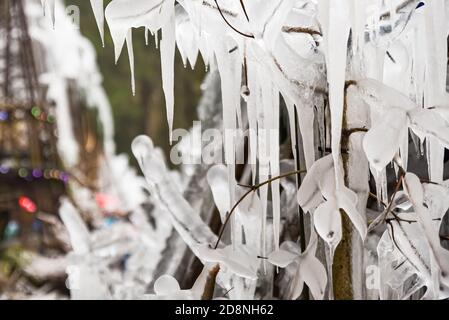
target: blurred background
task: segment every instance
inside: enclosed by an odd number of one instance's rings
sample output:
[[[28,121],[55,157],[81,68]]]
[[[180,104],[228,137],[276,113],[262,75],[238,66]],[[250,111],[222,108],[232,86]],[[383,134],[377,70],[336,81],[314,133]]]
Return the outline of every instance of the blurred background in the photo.
[[[161,78],[160,54],[152,37],[146,46],[144,29],[134,30],[134,50],[136,65],[136,95],[132,96],[129,64],[126,49],[115,65],[112,40],[106,26],[104,48],[89,2],[85,0],[56,0],[55,27],[49,5],[42,8],[40,0],[0,0],[0,299],[40,298],[136,298],[136,290],[142,294],[153,281],[153,274],[162,272],[159,259],[168,237],[176,237],[167,218],[144,190],[144,183],[131,152],[131,141],[139,134],[148,134],[166,156],[169,152],[169,140]],[[204,64],[198,60],[195,70],[184,66],[177,51],[175,67],[175,111],[174,128],[190,128],[197,117],[197,108],[201,95],[201,85],[206,73]],[[174,171],[173,176],[181,189],[187,182]],[[182,259],[186,247],[178,243],[177,248]]]

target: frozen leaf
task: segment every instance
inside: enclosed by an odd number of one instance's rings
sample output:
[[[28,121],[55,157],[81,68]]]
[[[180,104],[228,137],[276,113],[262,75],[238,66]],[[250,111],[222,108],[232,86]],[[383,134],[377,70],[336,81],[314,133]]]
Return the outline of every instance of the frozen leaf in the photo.
[[[231,203],[229,191],[228,173],[227,168],[223,165],[215,165],[208,170],[207,176],[207,180],[211,188],[214,201],[220,213],[221,220],[223,223],[229,211]]]
[[[418,177],[411,173],[407,173],[404,179],[404,188],[412,203],[416,213],[419,226],[421,227],[423,231],[434,258],[440,270],[439,276],[440,276],[442,282],[447,286],[449,285],[449,252],[440,246],[439,232],[432,220],[431,216],[427,208],[423,205],[424,201],[424,192],[420,181]]]
[[[300,263],[300,272],[301,276],[304,281],[308,286],[314,299],[319,300],[323,300],[327,282],[327,275],[325,267],[323,265],[314,255],[308,254]]]
[[[263,210],[261,201],[259,197],[256,192],[252,192],[237,206],[236,213],[237,217],[242,224],[245,234],[245,241],[247,246],[257,251],[254,251],[260,253],[260,237],[262,224],[261,221]],[[245,188],[245,192],[247,191]]]
[[[197,278],[191,289],[181,290],[178,281],[170,275],[164,275],[160,277],[155,281],[154,288],[155,294],[150,294],[143,296],[147,299],[156,300],[199,300],[203,298],[202,296],[205,290],[206,284],[209,274],[210,270],[210,266],[205,265],[201,273]]]
[[[368,131],[363,140],[363,148],[370,164],[380,172],[393,158],[399,150],[399,147],[402,141],[406,137],[407,131],[407,119],[406,112],[398,108],[392,108],[384,114],[384,116]]]
[[[70,239],[71,244],[73,249],[76,254],[87,254],[90,250],[90,235],[86,225],[79,214],[71,202],[67,199],[63,199],[59,210],[59,214],[69,233]]]
[[[319,190],[319,183],[322,178],[327,172],[333,168],[333,158],[329,155],[318,160],[314,163],[310,169],[302,182],[297,194],[298,203],[302,207],[305,212],[309,212],[322,202],[322,197]]]
[[[330,198],[319,206],[315,210],[313,218],[315,228],[322,239],[326,241],[330,247],[335,248],[341,240],[342,234],[341,217],[337,202],[335,198]]]
[[[168,295],[173,294],[180,290],[179,284],[177,280],[171,276],[167,275],[163,275],[157,279],[154,285],[154,290],[157,295]]]
[[[363,99],[374,109],[378,111],[384,112],[388,112],[391,107],[399,108],[405,111],[411,111],[417,107],[415,103],[402,93],[374,79],[362,79],[357,81],[357,87],[362,95]]]
[[[291,285],[291,299],[295,300],[299,298],[301,295],[304,288],[304,280],[302,277],[302,275],[299,268],[298,268],[295,276]]]
[[[351,190],[343,186],[342,190],[337,192],[337,196],[339,208],[343,209],[348,216],[351,221],[354,225],[363,241],[367,234],[367,224],[366,217],[360,214],[357,208],[357,195]]]
[[[242,245],[234,250],[231,245],[221,249],[212,249],[207,246],[202,246],[198,249],[200,258],[208,262],[219,263],[221,268],[225,268],[241,277],[253,280],[257,279],[257,272],[259,261],[255,253],[250,251]]]
[[[329,156],[316,161],[307,174],[298,192],[298,201],[304,210],[318,206],[315,211],[314,218],[314,223],[318,233],[328,244],[335,248],[341,239],[341,222],[340,209],[344,210],[358,231],[363,240],[367,234],[366,218],[359,213],[356,207],[357,203],[357,195],[351,190],[344,186],[339,190],[336,189],[335,176],[333,169],[333,159]],[[308,198],[312,200],[305,200]]]
[[[423,138],[428,137],[433,137],[437,139],[445,148],[449,148],[449,121],[442,117],[440,113],[436,110],[432,110],[422,109],[410,113],[410,126],[413,131],[419,136]]]
[[[279,267],[284,268],[290,264],[297,258],[298,258],[298,254],[291,253],[291,252],[280,249],[269,254],[268,259],[268,261],[274,265]]]
[[[314,299],[319,300],[323,299],[327,283],[327,274],[325,269],[321,262],[315,257],[318,239],[314,230],[312,230],[309,244],[304,253],[299,253],[298,245],[290,242],[284,242],[281,246],[283,249],[272,252],[269,256],[269,262],[277,266],[284,268],[294,263],[296,267],[296,272],[290,288],[290,294],[292,299],[297,299],[301,295],[305,282],[310,289]],[[290,247],[290,250],[284,250]],[[293,252],[298,251],[298,253]]]

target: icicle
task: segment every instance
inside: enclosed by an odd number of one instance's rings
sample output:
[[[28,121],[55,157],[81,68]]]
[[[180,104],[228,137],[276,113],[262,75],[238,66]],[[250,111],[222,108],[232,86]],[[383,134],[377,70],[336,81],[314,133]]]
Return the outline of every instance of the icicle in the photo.
[[[382,193],[383,189],[382,184],[383,180],[382,179],[382,175],[383,171],[381,172],[377,171],[375,168],[370,165],[370,170],[373,175],[373,177],[375,182],[376,194],[377,204],[378,208],[382,208],[382,203],[384,199],[382,196]],[[388,200],[387,198],[387,202],[388,204]]]
[[[332,121],[331,130],[331,145],[334,162],[337,189],[339,189],[344,176],[341,160],[341,153],[340,148],[343,114],[343,110],[346,66],[347,54],[347,45],[350,28],[348,16],[348,2],[344,0],[329,1],[328,13],[329,17],[327,35],[327,52],[326,56],[329,88],[329,101]]]
[[[234,203],[236,194],[235,167],[235,162],[236,130],[237,126],[236,119],[236,108],[240,99],[241,67],[239,59],[238,49],[229,54],[228,42],[221,39],[216,39],[216,49],[215,53],[221,80],[222,99],[223,109],[224,152],[225,158],[225,162],[228,167],[230,195],[231,202]],[[235,225],[235,218],[232,218],[232,225],[231,236],[234,246],[238,232]],[[233,46],[234,42],[229,43]],[[229,41],[231,39],[224,39]]]
[[[55,0],[41,0],[41,4],[43,9],[44,16],[46,13],[46,8],[48,7],[50,10],[50,16],[53,28],[55,27]]]
[[[105,12],[105,16],[109,26],[110,31],[114,46],[115,63],[117,64],[119,58],[125,42],[127,33],[129,28],[130,27],[126,28],[120,25],[116,25],[114,21],[117,10],[110,4],[115,4],[112,1],[106,8]]]
[[[280,159],[279,136],[279,92],[273,87],[272,91],[271,108],[272,110],[268,119],[270,119],[270,152],[270,169],[271,177],[275,177],[280,175]],[[280,184],[279,180],[274,180],[271,185],[273,216],[273,223],[274,245],[276,250],[279,249],[280,225],[280,204]]]
[[[366,12],[367,0],[352,0],[350,4],[350,8],[351,10],[350,14],[351,18],[351,28],[353,35],[353,46],[355,52],[361,53],[364,45],[365,39]]]
[[[385,168],[381,171],[374,171],[377,173],[376,184],[377,197],[383,201],[385,203],[389,203],[388,192],[388,187],[387,189],[388,184],[387,179],[386,170]]]
[[[439,275],[441,280],[445,285],[449,285],[449,253],[441,245],[440,240],[438,235],[439,231],[433,222],[427,208],[423,206],[424,200],[424,192],[420,181],[418,177],[411,173],[407,173],[404,179],[404,187],[414,208],[417,215],[418,224],[422,229],[431,250],[430,251],[438,265],[440,274]]]
[[[271,117],[272,90],[271,85],[271,81],[260,68],[258,72],[260,84],[260,90],[257,97],[258,101],[257,102],[262,108],[258,109],[258,114],[257,121],[259,130],[258,139],[259,179],[262,181],[268,180],[270,173],[270,157],[271,153],[270,146],[270,142],[269,117]],[[262,255],[266,257],[267,251],[267,240],[268,234],[267,227],[268,205],[268,186],[263,186],[260,190],[260,198],[262,202],[262,240],[261,238]],[[266,265],[264,262],[264,270],[266,273]]]
[[[257,106],[258,108],[257,99],[258,88],[257,81],[257,66],[250,59],[247,62],[248,85],[249,95],[247,101],[247,113],[249,129],[249,143],[250,155],[249,157],[252,170],[252,183],[255,184],[257,175],[257,158],[258,154],[257,121]]]
[[[102,0],[90,0],[90,2],[96,21],[98,29],[100,33],[101,38],[103,47],[105,46],[104,33],[104,1]]]
[[[156,49],[159,49],[159,41],[160,43],[159,38],[159,33],[157,30],[154,34],[154,38],[155,44]]]
[[[446,84],[447,70],[447,20],[445,16],[445,10],[443,1],[428,1],[424,8],[426,34],[425,38],[426,52],[426,70],[425,93],[424,102],[425,100],[425,108],[430,108],[447,102]],[[429,177],[432,181],[441,182],[443,178],[444,154],[444,148],[434,137],[429,137],[427,144],[429,167]]]
[[[431,181],[437,182],[441,182],[443,179],[444,163],[445,153],[445,149],[436,138],[432,137],[428,137],[426,140],[426,146],[428,166],[428,174]]]
[[[135,70],[134,55],[133,44],[132,33],[132,29],[129,29],[126,38],[127,47],[129,58],[130,67],[131,73],[131,81],[132,93],[134,97],[136,93],[135,76]]]
[[[40,0],[42,8],[42,12],[45,17],[45,12],[46,12],[45,8],[46,4],[46,0]]]
[[[319,146],[321,149],[320,154],[321,156],[325,154],[327,135],[326,120],[326,109],[323,97],[319,99],[318,98],[315,104],[317,108],[317,113],[316,113],[318,125],[319,142]]]
[[[297,161],[297,155],[296,151],[297,147],[296,134],[297,131],[295,117],[295,111],[296,107],[289,99],[285,98],[284,97],[285,104],[287,109],[289,120],[291,143],[292,153],[294,158],[295,164],[295,170],[299,170],[300,169],[296,167]]]
[[[145,29],[145,35],[144,33],[145,39],[145,45],[148,46],[149,44],[149,30],[146,26]]]
[[[198,245],[205,244],[211,245],[217,242],[217,237],[204,222],[185,199],[168,173],[165,163],[154,147],[152,140],[148,137],[144,136],[139,136],[134,139],[131,147],[134,155],[144,175],[150,189],[158,201],[170,216],[174,226],[187,245],[197,254],[198,249]]]
[[[162,28],[162,37],[160,50],[162,77],[163,88],[165,97],[167,118],[169,130],[169,136],[170,144],[172,141],[173,121],[174,111],[174,65],[176,41],[175,21],[174,12],[172,12],[168,21]]]
[[[335,252],[333,248],[330,246],[326,246],[325,252],[326,258],[325,256],[326,264],[326,268],[328,276],[328,299],[330,300],[334,300],[334,296],[333,275],[333,264]]]
[[[306,165],[307,170],[312,166],[315,161],[314,129],[313,127],[314,123],[314,111],[312,106],[305,106],[302,104],[298,111],[298,117],[299,127],[301,134],[303,145],[304,154]]]

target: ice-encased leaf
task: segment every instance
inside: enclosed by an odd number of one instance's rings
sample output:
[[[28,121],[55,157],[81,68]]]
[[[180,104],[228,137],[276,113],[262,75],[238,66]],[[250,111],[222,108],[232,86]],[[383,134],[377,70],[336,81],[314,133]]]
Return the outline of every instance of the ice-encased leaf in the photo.
[[[359,213],[356,206],[358,201],[357,196],[354,192],[345,186],[341,186],[339,190],[336,189],[335,176],[333,169],[333,160],[329,155],[315,162],[306,176],[298,192],[298,201],[305,211],[318,206],[315,211],[314,220],[315,226],[319,235],[327,242],[334,247],[339,243],[341,236],[341,224],[340,209],[344,210],[358,231],[363,240],[366,236],[367,232],[366,218]],[[319,205],[323,200],[323,198],[327,200],[323,204]],[[331,211],[335,213],[330,214]]]
[[[312,229],[309,243],[305,251],[301,254],[299,244],[288,241],[281,243],[281,249],[273,251],[268,257],[268,261],[274,265],[284,268],[292,264],[295,264],[290,267],[296,267],[296,271],[290,286],[289,296],[293,299],[297,299],[301,294],[304,287],[304,282],[308,285],[315,300],[319,300],[323,299],[327,282],[327,276],[326,271],[323,265],[315,256],[318,242],[318,238],[315,231]]]
[[[329,198],[329,199],[317,207],[314,213],[313,220],[314,218],[314,225],[317,232],[324,241],[326,241],[331,248],[335,248],[341,240],[342,236],[342,232],[341,217],[337,202],[335,198]]]
[[[412,249],[414,245],[406,239],[407,234],[402,227],[398,228],[396,222],[394,222],[382,235],[377,245],[377,249],[379,273],[379,295],[382,300],[391,298],[391,290],[399,291],[402,283],[403,283],[414,274],[418,275],[421,280],[419,282],[421,287],[425,285],[430,273],[426,268],[426,262],[420,259],[420,255]],[[391,227],[395,233],[395,240],[393,241]],[[406,226],[416,229],[417,225],[411,225]],[[415,230],[410,230],[409,234],[413,234]],[[398,292],[398,295],[402,294]]]
[[[89,231],[86,225],[79,214],[76,210],[72,203],[67,199],[62,199],[61,204],[59,211],[59,214],[62,220],[68,231],[70,237],[70,241],[74,252],[81,255],[90,252],[90,236]]]
[[[295,0],[283,0],[279,2],[271,13],[270,18],[264,26],[264,31],[263,38],[266,44],[268,49],[270,50],[274,49],[277,37],[280,35],[283,25],[295,2]]]
[[[392,210],[396,208],[406,211],[412,207],[412,205],[407,196],[403,191],[398,191],[396,194],[396,196],[392,205]]]
[[[343,209],[350,219],[354,225],[363,241],[367,234],[367,224],[366,217],[361,215],[357,209],[357,196],[354,191],[350,190],[349,188],[343,187],[341,191],[337,191],[337,196],[339,208]]]
[[[449,148],[449,121],[442,117],[438,111],[425,109],[421,109],[410,113],[409,117],[410,119],[410,126],[413,131],[419,136],[423,138],[426,137],[433,137],[437,139],[445,148]]]
[[[363,239],[366,237],[367,230],[367,226],[366,217],[363,216],[358,212],[357,207],[358,198],[355,192],[344,186],[340,186],[340,190],[336,190],[335,177],[333,170],[329,170],[322,178],[319,183],[319,187],[322,194],[324,198],[328,199],[337,198],[337,207],[343,209],[350,219]]]
[[[316,161],[312,166],[306,175],[302,182],[297,194],[298,203],[302,207],[305,212],[309,212],[317,206],[322,202],[322,196],[319,189],[319,183],[322,178],[327,172],[333,168],[333,160],[331,154]]]
[[[434,106],[431,110],[433,110],[437,112],[443,117],[447,120],[449,121],[449,105],[436,105],[438,106]],[[449,93],[447,97],[447,100],[449,100]]]
[[[154,284],[154,290],[157,295],[168,295],[173,294],[179,291],[180,291],[180,287],[178,281],[173,277],[169,275],[163,275],[156,280]]]
[[[268,259],[269,262],[276,266],[283,268],[287,267],[290,264],[296,259],[300,256],[298,255],[285,250],[279,249],[269,254]]]
[[[407,117],[406,112],[398,108],[391,108],[389,111],[385,112],[383,116],[365,135],[363,141],[363,148],[370,164],[380,172],[393,158],[398,151],[402,140],[406,137],[407,131]]]
[[[215,204],[219,210],[221,221],[224,222],[227,214],[230,210],[230,196],[229,192],[228,171],[225,165],[215,165],[208,170],[207,176],[207,180],[211,189]]]
[[[311,293],[315,300],[321,300],[323,299],[327,283],[327,275],[326,270],[322,263],[313,255],[306,255],[300,263],[300,273],[302,278],[309,288]]]
[[[262,216],[263,210],[262,203],[259,197],[256,192],[252,192],[243,199],[237,207],[236,211],[236,215],[239,220],[242,224],[245,234],[245,238],[246,244],[249,248],[253,248],[258,253],[260,249],[260,236],[262,225]],[[236,189],[239,191],[241,189]],[[243,191],[241,193],[243,196]]]
[[[257,279],[257,270],[259,263],[256,253],[252,252],[243,245],[239,246],[234,250],[231,245],[223,248],[213,249],[208,246],[203,245],[198,248],[199,257],[205,261],[215,263],[219,263],[222,268],[226,268],[230,271],[241,277],[253,280]]]
[[[421,227],[423,231],[432,253],[440,271],[439,275],[442,282],[447,286],[449,286],[449,251],[445,250],[441,245],[439,237],[439,231],[436,226],[432,221],[431,215],[427,208],[423,205],[424,201],[424,193],[422,185],[419,179],[415,174],[407,173],[404,178],[404,188],[410,199],[415,210],[419,226]]]
[[[438,185],[430,183],[423,184],[424,194],[424,199],[433,219],[437,219],[440,226],[443,221],[443,217],[449,209],[449,188],[447,185],[448,179],[442,184],[438,184]]]
[[[377,80],[373,79],[362,79],[357,81],[357,87],[363,98],[368,104],[372,108],[377,109],[377,111],[383,111],[387,112],[392,107],[399,108],[405,111],[411,111],[417,107],[415,103],[402,93],[384,84]]]
[[[291,299],[295,300],[299,298],[301,295],[304,288],[304,280],[302,277],[302,276],[299,266],[298,268],[294,278],[293,279],[290,290]]]
[[[209,227],[193,209],[183,196],[179,188],[170,176],[163,158],[159,150],[155,148],[150,138],[146,136],[139,136],[133,140],[132,146],[132,150],[146,179],[150,192],[153,194],[155,199],[170,216],[174,226],[183,239],[186,244],[197,254],[196,250],[199,245],[216,243],[217,237],[210,229]]]

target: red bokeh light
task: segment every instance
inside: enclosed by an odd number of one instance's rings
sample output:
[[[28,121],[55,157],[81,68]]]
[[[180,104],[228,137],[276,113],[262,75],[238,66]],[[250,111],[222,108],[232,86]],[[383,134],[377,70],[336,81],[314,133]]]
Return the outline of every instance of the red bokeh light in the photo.
[[[25,196],[21,196],[18,201],[19,206],[27,212],[30,213],[34,213],[37,211],[37,207],[35,203],[32,200]]]

